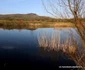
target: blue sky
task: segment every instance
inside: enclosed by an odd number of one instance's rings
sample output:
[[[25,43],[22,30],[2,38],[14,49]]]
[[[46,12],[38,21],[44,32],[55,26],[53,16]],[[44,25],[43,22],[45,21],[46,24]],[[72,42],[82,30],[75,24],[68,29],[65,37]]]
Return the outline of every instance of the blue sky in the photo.
[[[31,13],[35,13],[42,16],[50,16],[45,10],[42,4],[41,0],[0,0],[0,14],[24,14]]]

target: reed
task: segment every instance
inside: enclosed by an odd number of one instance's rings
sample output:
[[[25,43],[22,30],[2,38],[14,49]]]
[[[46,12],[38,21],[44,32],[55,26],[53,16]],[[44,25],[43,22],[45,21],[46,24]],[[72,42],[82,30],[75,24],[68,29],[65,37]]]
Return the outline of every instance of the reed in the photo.
[[[71,38],[73,37],[67,38],[64,40],[63,39],[63,43],[61,43],[62,41],[61,37],[59,32],[54,31],[52,34],[52,35],[49,36],[45,34],[47,33],[43,33],[38,35],[38,39],[39,47],[50,48],[48,49],[57,51],[62,50],[63,52],[67,52],[67,48],[68,50],[68,52],[71,53],[75,53],[76,47],[75,48],[76,44],[75,41]]]
[[[63,40],[62,39],[59,32],[58,31],[54,31],[51,35],[47,36],[49,35],[45,33],[42,33],[38,35],[38,41],[39,47],[42,47],[46,49],[44,50],[50,50],[48,51],[52,50],[56,51],[60,51],[60,50],[68,56],[70,57],[68,58],[71,58],[74,62],[75,60],[76,65],[80,66],[85,67],[85,52],[83,48],[84,47],[79,48],[78,43],[74,40],[76,40],[76,38],[73,34],[71,30],[69,33],[70,33],[69,36],[70,37],[68,37]],[[79,40],[78,38],[77,40]]]

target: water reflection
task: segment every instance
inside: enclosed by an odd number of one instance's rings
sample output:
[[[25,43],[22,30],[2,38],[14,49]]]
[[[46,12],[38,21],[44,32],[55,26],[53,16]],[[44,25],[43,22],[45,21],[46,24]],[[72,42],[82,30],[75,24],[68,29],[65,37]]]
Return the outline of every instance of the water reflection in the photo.
[[[14,49],[14,47],[12,46],[2,46],[3,49]]]
[[[27,65],[32,63],[34,64],[38,63],[37,64],[42,66],[43,65],[45,66],[50,65],[54,67],[56,67],[60,65],[71,65],[69,66],[75,65],[73,66],[78,65],[84,67],[85,65],[85,53],[84,49],[85,50],[83,46],[82,41],[79,34],[75,31],[77,30],[73,28],[55,28],[57,29],[51,28],[39,28],[35,30],[20,29],[22,30],[15,29],[9,30],[5,29],[4,31],[4,29],[0,29],[0,59],[1,63],[0,64],[2,65],[7,62],[8,66],[12,65],[13,63],[16,64],[22,64],[22,66],[26,63]]]

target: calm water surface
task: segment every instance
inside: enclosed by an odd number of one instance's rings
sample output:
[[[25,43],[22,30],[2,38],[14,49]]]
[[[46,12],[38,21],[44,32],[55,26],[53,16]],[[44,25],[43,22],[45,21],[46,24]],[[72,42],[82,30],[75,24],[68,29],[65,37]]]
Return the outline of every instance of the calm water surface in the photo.
[[[52,50],[48,51],[43,48],[45,47],[40,47],[39,45],[38,38],[44,34],[50,39],[50,37],[51,37],[53,33],[59,34],[60,35],[61,45],[62,43],[67,37],[69,38],[71,33],[69,32],[72,32],[73,37],[75,41],[78,45],[78,49],[79,47],[81,48],[83,46],[81,40],[81,39],[75,28],[55,28],[57,29],[51,28],[39,28],[35,30],[30,30],[24,29],[18,30],[20,29],[12,29],[10,30],[1,28],[0,31],[0,68],[9,68],[14,67],[14,68],[18,67],[23,68],[21,67],[25,68],[28,67],[26,68],[31,68],[31,66],[37,68],[41,67],[44,68],[44,67],[51,68],[49,67],[56,69],[54,68],[58,68],[60,66],[74,66],[77,64],[72,60],[68,58],[69,57],[63,54],[63,53],[59,51],[57,52]]]

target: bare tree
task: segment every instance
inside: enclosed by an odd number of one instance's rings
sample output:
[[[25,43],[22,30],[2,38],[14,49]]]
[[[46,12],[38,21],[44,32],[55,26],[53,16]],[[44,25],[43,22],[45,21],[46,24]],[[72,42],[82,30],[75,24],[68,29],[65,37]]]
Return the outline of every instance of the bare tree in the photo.
[[[44,7],[47,12],[57,18],[73,18],[74,19],[74,23],[78,31],[78,32],[80,35],[82,39],[82,43],[83,43],[85,49],[85,28],[83,24],[81,23],[84,23],[80,20],[85,17],[85,0],[41,0]]]
[[[81,28],[77,26],[81,26],[82,31],[85,33],[84,26],[81,24],[80,19],[81,18],[85,17],[84,16],[85,10],[85,0],[42,0],[42,3],[46,11],[52,15],[58,18],[75,18],[73,19],[77,22],[75,22],[77,27],[79,28]]]
[[[85,28],[80,19],[85,17],[84,16],[85,14],[84,13],[85,13],[85,0],[41,0],[42,1],[42,3],[46,11],[52,15],[58,18],[74,18],[74,21],[75,21],[74,23],[75,23],[75,26],[76,26],[80,34],[82,35],[83,32],[83,35],[85,35]],[[82,32],[82,33],[81,32]]]
[[[69,15],[68,16],[68,17],[81,18],[83,18],[83,14],[85,13],[85,0],[42,0],[42,3],[47,12],[51,14],[52,15],[57,16],[59,14],[60,16],[60,14],[64,17],[65,16],[66,19],[66,16],[64,15]],[[46,6],[50,5],[49,6],[49,7]],[[50,11],[49,9],[50,7]]]

